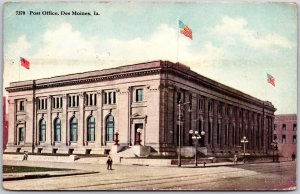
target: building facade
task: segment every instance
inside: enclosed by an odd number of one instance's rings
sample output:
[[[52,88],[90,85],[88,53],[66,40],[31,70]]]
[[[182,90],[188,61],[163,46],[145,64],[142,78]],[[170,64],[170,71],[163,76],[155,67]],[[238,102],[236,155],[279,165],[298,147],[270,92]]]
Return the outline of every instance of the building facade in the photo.
[[[284,157],[291,158],[293,153],[296,155],[297,153],[296,149],[297,147],[297,115],[295,114],[282,114],[280,115],[275,115],[274,126],[274,140],[277,141],[278,145],[278,149],[279,155]]]
[[[18,152],[24,150],[35,152],[96,154],[97,153],[108,153],[114,143],[116,131],[121,146],[131,146],[137,144],[137,139],[140,135],[142,145],[151,147],[151,154],[161,154],[176,153],[180,139],[182,146],[192,146],[192,138],[188,130],[204,131],[205,135],[199,140],[200,146],[206,148],[209,153],[228,153],[241,151],[241,140],[245,135],[249,142],[246,147],[249,152],[266,153],[271,150],[271,145],[273,134],[274,114],[276,110],[270,102],[260,100],[234,89],[197,74],[184,65],[167,61],[155,61],[96,71],[60,76],[49,78],[11,83],[6,89],[9,93],[8,101],[9,115],[9,137],[6,151]],[[181,116],[179,121],[179,105],[184,103],[188,106],[182,106]],[[179,139],[179,127],[182,133]],[[138,129],[142,129],[139,136]]]

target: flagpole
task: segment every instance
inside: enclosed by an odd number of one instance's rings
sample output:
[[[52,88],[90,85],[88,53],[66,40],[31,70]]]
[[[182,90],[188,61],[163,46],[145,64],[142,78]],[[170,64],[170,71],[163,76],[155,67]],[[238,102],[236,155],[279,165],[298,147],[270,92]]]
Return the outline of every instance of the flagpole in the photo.
[[[20,67],[21,65],[19,63],[18,67],[19,65],[19,82],[20,80]],[[21,58],[20,61],[21,63]]]
[[[180,62],[178,61],[179,49],[179,16],[177,16],[177,22],[176,26],[177,34],[177,62]]]

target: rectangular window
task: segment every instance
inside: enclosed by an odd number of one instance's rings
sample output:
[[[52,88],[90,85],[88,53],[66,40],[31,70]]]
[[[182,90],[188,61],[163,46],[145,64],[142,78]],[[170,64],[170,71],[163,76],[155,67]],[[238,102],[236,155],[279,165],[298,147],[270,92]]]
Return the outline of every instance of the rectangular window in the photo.
[[[75,103],[75,97],[77,96],[73,96],[72,99],[73,103],[72,101],[72,107],[75,107],[76,103],[75,105],[76,101]]]
[[[274,134],[274,141],[277,141],[278,139],[277,134]]]
[[[286,143],[286,135],[282,135],[282,143]]]
[[[203,99],[199,99],[199,110],[203,110],[204,104],[204,100]]]
[[[23,100],[22,99],[19,103],[19,111],[24,111],[25,109],[25,101]]]
[[[52,106],[54,109],[61,108],[62,108],[62,97],[53,97],[52,102]]]
[[[116,92],[113,92],[113,104],[116,104]]]
[[[178,104],[182,101],[181,98],[181,93],[179,92],[177,92],[177,104]]]
[[[112,104],[112,100],[113,96],[112,97],[112,92],[109,92],[108,95],[108,104]]]
[[[95,106],[96,104],[96,94],[94,93],[89,93],[91,94],[86,94],[85,97],[85,102],[86,106]]]
[[[46,110],[47,108],[47,98],[37,98],[37,108],[40,110]],[[52,105],[55,106],[55,105],[56,104]]]
[[[136,102],[142,102],[144,99],[144,93],[143,89],[136,89]]]
[[[296,135],[293,135],[293,143],[296,144],[297,143],[297,139]]]
[[[78,107],[79,105],[79,95],[70,95],[69,98],[69,104],[68,102],[69,106],[70,107]]]
[[[293,125],[293,130],[296,131],[297,129],[297,124],[295,122]]]
[[[282,130],[286,130],[286,124],[283,124],[282,126]]]
[[[116,92],[114,91],[108,91],[104,93],[104,104],[108,104],[110,105],[112,104],[116,104]]]

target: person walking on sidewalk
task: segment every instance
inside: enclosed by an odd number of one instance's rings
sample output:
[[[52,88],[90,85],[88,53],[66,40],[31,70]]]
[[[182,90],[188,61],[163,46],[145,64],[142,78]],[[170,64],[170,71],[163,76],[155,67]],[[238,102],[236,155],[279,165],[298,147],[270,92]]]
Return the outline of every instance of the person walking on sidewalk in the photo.
[[[238,161],[237,154],[234,154],[234,158],[233,159],[234,165],[237,165],[237,159]]]
[[[24,151],[23,159],[24,160],[22,161],[27,160],[28,156],[28,152],[26,151]]]
[[[113,161],[111,157],[112,156],[108,156],[107,163],[107,170],[112,170],[112,165]]]

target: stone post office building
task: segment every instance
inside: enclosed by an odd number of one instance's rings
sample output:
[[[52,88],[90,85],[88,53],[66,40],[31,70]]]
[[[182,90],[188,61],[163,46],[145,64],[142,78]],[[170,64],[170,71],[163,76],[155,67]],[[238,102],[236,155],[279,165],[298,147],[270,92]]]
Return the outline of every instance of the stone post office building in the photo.
[[[151,147],[152,154],[173,154],[177,151],[179,138],[182,146],[191,146],[193,142],[189,130],[205,131],[205,135],[199,141],[200,146],[207,148],[208,153],[232,153],[241,150],[241,140],[245,135],[248,139],[247,150],[257,153],[265,153],[271,150],[271,145],[273,134],[274,114],[276,110],[270,102],[263,101],[200,75],[184,65],[167,61],[153,61],[143,63],[102,70],[53,77],[49,78],[11,83],[6,89],[9,93],[8,101],[9,121],[9,136],[6,152],[18,152],[26,150],[30,152],[47,153],[61,153],[102,154],[109,151],[114,143],[116,132],[119,132],[120,146],[131,146],[137,144],[137,128],[142,129],[141,136],[141,145]],[[186,106],[182,106],[181,122],[178,121],[178,103],[191,102]],[[181,124],[181,139],[179,135],[179,124]]]

